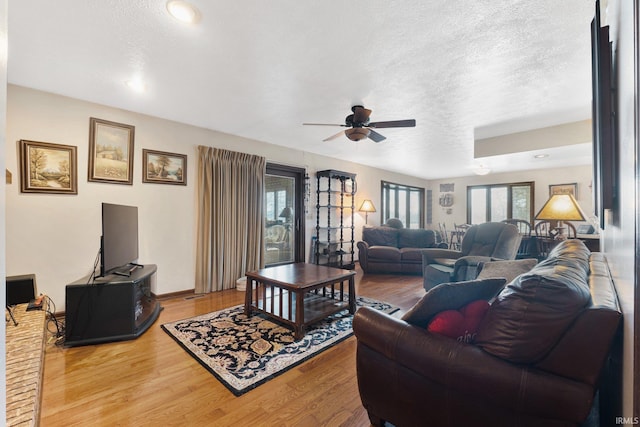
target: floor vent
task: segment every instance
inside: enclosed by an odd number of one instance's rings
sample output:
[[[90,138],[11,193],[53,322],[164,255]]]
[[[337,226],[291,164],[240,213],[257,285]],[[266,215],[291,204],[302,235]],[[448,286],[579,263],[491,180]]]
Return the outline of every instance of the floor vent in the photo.
[[[204,297],[204,294],[195,294],[197,295],[193,295],[185,297],[184,300],[189,300],[197,298],[201,298]]]

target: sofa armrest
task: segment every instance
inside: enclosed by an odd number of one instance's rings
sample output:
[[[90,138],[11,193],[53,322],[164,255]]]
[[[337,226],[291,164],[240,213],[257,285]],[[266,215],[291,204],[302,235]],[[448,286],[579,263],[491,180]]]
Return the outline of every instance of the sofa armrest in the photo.
[[[366,273],[368,268],[368,252],[369,244],[365,241],[359,241],[357,242],[358,252],[358,260],[362,269],[364,273]]]
[[[461,281],[472,280],[476,278],[479,272],[479,268],[482,264],[493,260],[493,258],[488,256],[462,256],[455,262],[452,276],[455,281]]]
[[[384,390],[402,390],[404,385],[400,383],[405,377],[392,374],[397,371],[394,366],[400,365],[430,384],[438,384],[444,393],[450,392],[456,395],[465,395],[479,404],[499,407],[509,411],[516,409],[520,412],[542,418],[567,420],[571,422],[579,422],[588,416],[593,399],[593,388],[587,384],[539,371],[525,365],[517,365],[488,354],[479,347],[430,333],[423,329],[370,308],[362,307],[356,313],[353,323],[353,329],[358,341],[357,365],[376,363],[381,364],[367,372],[380,372],[379,378],[363,380],[370,387],[372,383]],[[360,360],[361,354],[366,355],[373,352],[379,355],[374,362]],[[377,390],[360,390],[361,393],[384,394]],[[365,346],[369,350],[360,352],[361,346]]]
[[[489,256],[475,256],[471,255],[469,256],[464,256],[457,259],[455,266],[477,266],[482,263],[493,261],[495,261],[495,259]]]
[[[449,249],[441,248],[428,248],[421,250],[423,262],[423,269],[429,264],[435,263],[435,258],[459,259],[463,254],[459,251]]]

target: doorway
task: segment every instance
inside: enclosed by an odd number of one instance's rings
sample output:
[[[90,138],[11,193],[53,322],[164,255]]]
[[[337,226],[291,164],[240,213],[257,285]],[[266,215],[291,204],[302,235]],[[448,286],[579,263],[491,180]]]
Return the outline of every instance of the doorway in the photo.
[[[297,262],[303,262],[305,258],[304,245],[304,187],[305,169],[275,164],[267,164],[265,183],[265,234],[264,238],[265,266],[272,266]]]

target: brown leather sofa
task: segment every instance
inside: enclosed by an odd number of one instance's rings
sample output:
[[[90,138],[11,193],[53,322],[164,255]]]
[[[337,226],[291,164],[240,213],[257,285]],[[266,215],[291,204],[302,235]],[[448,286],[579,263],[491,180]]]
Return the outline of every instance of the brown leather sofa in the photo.
[[[438,247],[434,230],[397,228],[387,226],[365,227],[362,233],[362,241],[357,242],[359,262],[364,273],[401,273],[422,274],[422,249],[427,248]]]
[[[388,421],[396,426],[509,426],[579,426],[589,415],[602,371],[621,320],[621,313],[605,257],[599,253],[591,254],[581,241],[567,240],[556,247],[548,257],[528,272],[517,277],[500,292],[480,324],[474,344],[470,344],[428,332],[425,328],[426,318],[415,310],[428,308],[429,304],[418,304],[400,319],[366,308],[358,309],[352,326],[357,339],[357,377],[361,399],[372,423],[378,427]],[[428,292],[421,302],[433,295],[456,289],[459,283],[438,285]],[[467,294],[459,293],[443,299],[459,305]],[[466,282],[466,292],[478,289],[475,282]]]

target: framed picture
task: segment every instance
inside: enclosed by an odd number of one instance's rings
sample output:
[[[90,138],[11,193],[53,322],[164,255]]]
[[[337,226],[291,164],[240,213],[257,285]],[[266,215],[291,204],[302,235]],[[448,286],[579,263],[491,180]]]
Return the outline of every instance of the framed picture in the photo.
[[[563,184],[549,185],[549,196],[556,194],[571,194],[575,198],[577,198],[577,183],[571,183],[569,184]]]
[[[145,183],[158,183],[163,184],[186,185],[187,156],[182,154],[173,153],[143,149],[143,174],[142,181]]]
[[[77,155],[75,146],[56,144],[43,142],[20,140],[20,164],[21,192],[28,193],[77,194]]]
[[[133,180],[134,126],[112,122],[95,118],[90,118],[89,165],[88,181],[102,182],[132,185]]]

